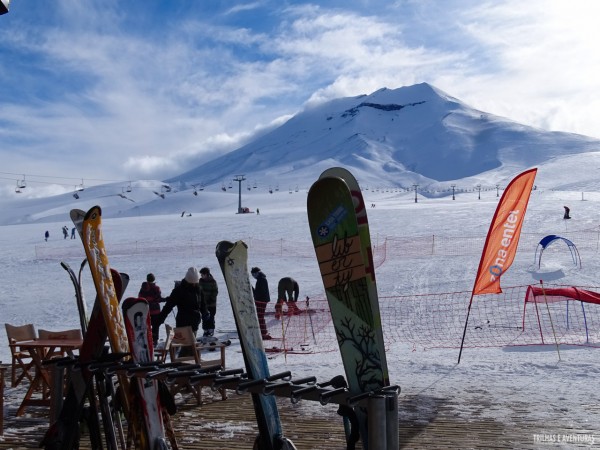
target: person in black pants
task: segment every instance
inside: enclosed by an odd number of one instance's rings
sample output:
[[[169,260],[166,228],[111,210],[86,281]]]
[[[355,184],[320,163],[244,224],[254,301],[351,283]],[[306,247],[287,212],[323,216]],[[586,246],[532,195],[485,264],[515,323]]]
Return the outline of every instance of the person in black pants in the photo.
[[[259,267],[253,267],[251,270],[251,274],[256,280],[255,288],[253,286],[253,294],[256,307],[259,324],[263,340],[268,340],[272,339],[268,332],[264,316],[267,304],[270,300],[270,297],[268,283],[266,276]]]

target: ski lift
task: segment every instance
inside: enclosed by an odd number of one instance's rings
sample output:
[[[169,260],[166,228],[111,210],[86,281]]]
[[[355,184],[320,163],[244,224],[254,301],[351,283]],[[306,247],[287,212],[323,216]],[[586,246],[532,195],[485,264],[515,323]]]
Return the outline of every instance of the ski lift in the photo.
[[[297,185],[295,188],[295,192],[299,192],[299,188]]]
[[[21,188],[19,181],[18,179],[17,181],[15,191],[15,193],[22,193]]]
[[[276,191],[279,191],[279,185],[277,184],[275,188]]]
[[[251,189],[251,187],[248,183],[247,188],[247,190],[250,191]]]
[[[253,188],[256,189],[257,187],[257,183],[258,182],[254,181]]]
[[[230,180],[228,187],[228,189],[232,189],[233,186],[231,181]]]
[[[79,199],[80,198],[78,194],[78,191],[80,191],[84,189],[79,189],[79,187],[77,186],[75,186],[75,190],[74,191],[73,196],[75,199]]]
[[[130,193],[131,191],[132,193],[132,188],[131,183],[130,181],[126,189],[126,192]]]
[[[17,187],[20,189],[22,189],[26,188],[26,184],[25,175],[24,175],[22,180],[17,180]]]

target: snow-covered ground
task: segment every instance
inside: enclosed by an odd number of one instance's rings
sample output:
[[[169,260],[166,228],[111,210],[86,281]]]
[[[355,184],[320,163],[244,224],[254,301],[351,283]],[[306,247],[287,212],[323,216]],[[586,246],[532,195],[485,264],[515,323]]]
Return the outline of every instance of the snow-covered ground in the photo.
[[[453,399],[456,416],[468,418],[473,413],[510,423],[516,411],[539,423],[567,425],[591,438],[595,429],[596,446],[600,440],[600,413],[596,384],[600,371],[600,350],[580,347],[560,347],[560,358],[553,345],[478,349],[466,348],[458,365],[458,349],[418,349],[399,343],[390,347],[387,358],[392,382],[401,386],[403,395]],[[221,240],[276,241],[283,239],[309,245],[310,237],[305,210],[306,190],[291,194],[256,194],[252,202],[260,208],[260,214],[237,215],[229,202],[205,212],[197,210],[189,217],[178,214],[104,220],[103,230],[111,266],[129,274],[131,279],[126,295],[136,295],[147,272],[153,272],[166,296],[176,280],[183,278],[189,266],[210,266],[220,288],[217,329],[234,329],[229,302],[214,252],[215,244]],[[60,329],[79,327],[72,286],[59,261],[65,261],[77,269],[84,255],[80,240],[62,239],[61,226],[70,224],[66,215],[63,222],[6,226],[0,227],[2,266],[0,273],[0,307],[3,321],[13,324],[33,323],[37,328]],[[455,198],[414,200],[414,193],[389,193],[364,191],[366,204],[376,203],[368,211],[373,243],[388,237],[404,237],[429,235],[485,237],[498,200],[494,191],[482,192],[462,193]],[[447,259],[424,253],[418,256],[387,258],[377,270],[379,296],[471,290],[480,254]],[[575,231],[598,229],[600,194],[577,191],[566,192],[537,190],[532,193],[523,233],[558,234],[568,237]],[[300,281],[301,296],[322,297],[323,289],[315,259],[298,258],[276,250],[254,254],[250,245],[249,266],[260,266],[268,277],[273,301],[278,278],[289,275]],[[323,380],[344,372],[337,352],[307,354],[274,355],[270,360],[271,372],[290,370],[296,376],[314,375]],[[597,246],[582,250],[582,269],[575,269],[568,257],[548,262],[547,268],[564,273],[563,284],[594,287],[599,267]],[[504,287],[531,283],[534,247],[520,247],[515,264],[501,279]],[[243,363],[234,343],[228,354],[228,367],[241,367]],[[88,268],[84,272],[84,288],[90,307],[94,293]],[[417,421],[427,421],[426,404],[423,411],[400,412]],[[10,362],[7,345],[0,345],[0,361]],[[573,219],[567,222],[562,219],[563,205],[569,205]],[[127,251],[145,247],[154,249],[145,253]],[[43,237],[46,230],[52,235],[47,243]],[[7,341],[2,327],[0,340]],[[276,326],[271,315],[270,326]]]

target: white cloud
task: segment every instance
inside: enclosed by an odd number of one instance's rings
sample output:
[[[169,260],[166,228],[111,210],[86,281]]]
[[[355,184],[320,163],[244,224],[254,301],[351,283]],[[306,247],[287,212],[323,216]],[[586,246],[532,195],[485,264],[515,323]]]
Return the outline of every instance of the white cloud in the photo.
[[[7,97],[0,112],[0,154],[3,159],[20,152],[22,157],[11,163],[13,172],[31,171],[36,158],[59,157],[62,164],[46,164],[56,175],[77,172],[88,178],[130,179],[138,177],[167,178],[245,142],[280,117],[288,117],[306,103],[310,104],[341,96],[351,96],[426,81],[480,109],[540,127],[600,136],[596,118],[600,105],[600,56],[595,47],[600,33],[594,21],[600,11],[600,5],[593,1],[577,0],[567,3],[557,0],[482,2],[471,0],[449,0],[445,2],[351,2],[336,8],[305,3],[287,7],[271,2],[251,2],[222,10],[218,21],[202,13],[195,18],[171,16],[172,22],[151,22],[160,24],[144,32],[130,29],[132,8],[117,2],[104,2],[95,10],[90,2],[68,1],[61,5],[47,22],[30,22],[36,26],[15,26],[0,33],[6,53],[0,50],[0,81],[14,84],[21,98]],[[238,20],[250,11],[256,17],[262,8],[269,11],[270,27]],[[5,64],[16,56],[20,64]]]

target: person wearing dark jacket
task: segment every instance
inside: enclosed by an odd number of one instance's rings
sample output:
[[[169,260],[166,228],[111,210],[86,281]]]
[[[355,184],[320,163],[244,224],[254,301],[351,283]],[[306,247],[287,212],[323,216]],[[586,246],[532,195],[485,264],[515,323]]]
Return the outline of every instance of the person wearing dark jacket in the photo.
[[[270,297],[268,283],[266,276],[258,267],[253,267],[251,270],[251,275],[256,279],[256,283],[253,289],[253,295],[256,306],[258,319],[262,337],[265,341],[273,338],[268,334],[268,331],[264,317],[267,304],[270,300]]]
[[[205,320],[202,322],[203,334],[205,336],[214,336],[215,319],[217,304],[218,286],[208,267],[204,267],[200,269],[200,279],[199,283],[204,303],[205,303],[210,316],[209,320]]]
[[[281,318],[283,304],[286,303],[288,310],[288,314],[293,315],[299,311],[296,305],[299,295],[299,285],[292,277],[282,277],[278,283],[278,298],[275,310],[276,310],[275,317],[277,319]]]
[[[154,348],[158,344],[159,332],[161,322],[159,322],[160,307],[160,303],[166,301],[162,296],[161,289],[155,282],[155,278],[154,274],[150,273],[146,277],[146,281],[142,283],[138,296],[147,300],[149,305],[149,311],[151,319],[152,336]]]
[[[195,335],[202,319],[209,320],[209,314],[202,297],[199,285],[199,271],[194,267],[190,267],[187,272],[184,279],[177,283],[171,293],[166,299],[166,303],[159,315],[159,323],[163,323],[170,312],[177,306],[176,323],[176,327],[191,326]]]

